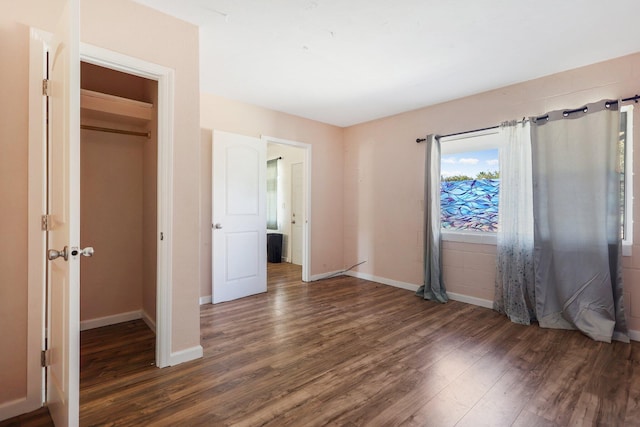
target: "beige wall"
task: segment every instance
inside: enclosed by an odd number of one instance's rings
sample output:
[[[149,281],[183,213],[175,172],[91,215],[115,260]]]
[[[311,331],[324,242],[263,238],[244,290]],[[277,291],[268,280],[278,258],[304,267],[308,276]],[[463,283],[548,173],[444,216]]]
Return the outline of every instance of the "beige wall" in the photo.
[[[311,237],[312,241],[311,256],[311,275],[343,269],[342,243],[343,239],[343,149],[342,140],[343,132],[341,128],[235,101],[212,95],[202,94],[200,112],[203,140],[201,164],[201,182],[206,183],[211,179],[211,131],[215,129],[254,137],[267,136],[312,144],[312,188],[311,193],[312,213]],[[211,189],[210,184],[202,185],[201,204],[201,258],[205,264],[201,265],[201,295],[211,295],[211,281],[210,269],[211,257]]]
[[[640,79],[640,53],[601,63],[418,110],[351,127],[345,130],[345,175],[344,240],[345,264],[352,264],[365,258],[369,261],[357,269],[360,273],[417,285],[422,281],[422,240],[424,144],[416,144],[415,139],[430,133],[444,134],[495,125],[502,121],[534,115],[561,108],[576,107],[595,100],[630,96],[637,93]],[[443,258],[445,283],[449,291],[486,300],[492,300],[495,262],[495,248],[490,246],[448,242],[444,245]],[[631,328],[640,331],[640,227],[635,227],[633,257],[624,257],[624,270],[626,311]],[[635,113],[634,138],[640,142],[640,110]],[[640,224],[640,197],[635,196],[634,217],[636,224]],[[636,174],[634,184],[636,194],[640,193],[640,174]],[[635,150],[634,157],[636,168],[640,165],[640,150]]]
[[[144,192],[142,176],[143,150],[146,138],[83,130],[81,136],[81,247],[93,246],[97,253],[90,259],[82,259],[81,280],[80,317],[83,321],[140,310],[142,306],[142,291],[143,271],[142,267],[143,243],[142,235],[143,219],[142,201]]]
[[[192,255],[199,242],[199,196],[200,192],[199,155],[200,146],[199,103],[198,28],[127,0],[81,0],[81,41],[175,69],[174,140],[174,182],[173,235],[165,242],[172,245],[173,254],[172,352],[195,348],[200,344],[198,299],[199,289],[199,258]],[[13,350],[0,352],[0,405],[24,397],[26,392],[26,323],[28,312],[32,307],[27,307],[27,202],[29,25],[52,32],[55,22],[51,19],[60,11],[61,0],[26,0],[18,2],[3,2],[0,17],[0,51],[4,60],[0,62],[0,121],[0,198],[0,231],[5,247],[9,248],[0,260],[0,333],[5,347]]]
[[[0,232],[4,249],[0,261],[0,335],[3,349],[0,353],[0,404],[26,396],[27,306],[27,252],[28,116],[28,83],[26,78],[28,71],[29,29],[25,26],[10,21],[0,16],[0,51],[4,60],[0,61]]]

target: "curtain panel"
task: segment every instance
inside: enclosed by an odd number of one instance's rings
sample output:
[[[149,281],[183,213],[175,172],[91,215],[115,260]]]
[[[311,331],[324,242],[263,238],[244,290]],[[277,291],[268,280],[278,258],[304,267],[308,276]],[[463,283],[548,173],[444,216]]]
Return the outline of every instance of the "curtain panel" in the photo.
[[[512,322],[528,325],[535,317],[534,246],[534,233],[532,179],[532,161],[530,127],[529,121],[519,122],[514,121],[503,123],[500,130],[505,140],[499,150],[500,164],[499,225],[497,235],[497,261],[495,291],[493,309],[506,315]]]
[[[613,339],[629,341],[623,306],[621,259],[619,153],[618,148],[619,114],[616,103],[607,109],[604,102],[587,105],[587,112],[573,112],[568,115],[562,111],[549,112],[549,120],[538,120],[532,126],[532,146],[535,290],[537,318],[541,327],[577,329],[595,340],[609,342]]]
[[[425,191],[424,195],[425,205],[425,216],[424,251],[423,260],[424,274],[423,283],[415,294],[425,299],[443,303],[448,301],[448,298],[442,276],[441,239],[440,173],[440,163],[441,159],[439,138],[435,135],[428,135],[426,143],[425,168]]]

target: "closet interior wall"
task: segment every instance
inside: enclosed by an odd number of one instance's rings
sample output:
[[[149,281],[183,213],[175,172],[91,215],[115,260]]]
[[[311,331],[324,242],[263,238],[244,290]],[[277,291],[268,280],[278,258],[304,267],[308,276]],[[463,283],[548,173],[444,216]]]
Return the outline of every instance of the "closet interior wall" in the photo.
[[[81,103],[81,124],[85,125],[140,132],[150,132],[150,137],[119,134],[93,130],[81,130],[81,245],[95,247],[94,257],[81,260],[81,300],[80,307],[81,329],[142,317],[154,331],[156,317],[157,187],[157,82],[86,63],[81,63],[81,89],[107,95],[109,101],[118,100],[112,96],[123,98],[125,108],[121,110],[115,101],[116,108],[107,112],[88,108],[89,104],[83,96]],[[146,119],[132,117],[126,113],[127,100],[139,101],[153,105],[151,117]]]

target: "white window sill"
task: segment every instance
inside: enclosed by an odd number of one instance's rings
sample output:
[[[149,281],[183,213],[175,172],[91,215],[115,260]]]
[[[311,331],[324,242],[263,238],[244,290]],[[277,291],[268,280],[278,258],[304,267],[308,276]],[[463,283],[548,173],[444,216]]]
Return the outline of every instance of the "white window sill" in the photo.
[[[464,243],[480,244],[497,245],[497,234],[492,232],[484,232],[462,231],[455,231],[441,230],[441,236],[443,241],[459,242]]]

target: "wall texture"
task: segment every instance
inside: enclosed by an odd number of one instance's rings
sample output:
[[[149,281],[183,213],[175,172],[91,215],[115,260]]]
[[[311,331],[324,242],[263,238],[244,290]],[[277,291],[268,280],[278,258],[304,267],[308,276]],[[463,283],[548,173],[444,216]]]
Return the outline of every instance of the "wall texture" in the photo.
[[[422,282],[422,263],[424,144],[416,144],[415,139],[430,133],[444,134],[496,125],[505,120],[511,120],[568,107],[576,107],[600,99],[626,97],[638,93],[640,77],[640,53],[569,71],[351,127],[345,130],[344,180],[345,184],[344,227],[344,257],[347,265],[366,259],[367,263],[358,268],[358,274],[399,282],[408,287],[416,286]],[[478,298],[487,302],[492,301],[495,261],[495,246],[448,242],[443,245],[444,278],[448,291],[467,297]],[[624,258],[625,301],[628,320],[632,329],[640,332],[640,227],[635,227],[633,256]],[[640,141],[640,111],[635,111],[634,140]],[[635,196],[634,218],[637,225],[640,220],[640,197]],[[634,177],[635,194],[640,193],[640,174]],[[634,162],[636,169],[640,164],[640,150],[634,150]]]

